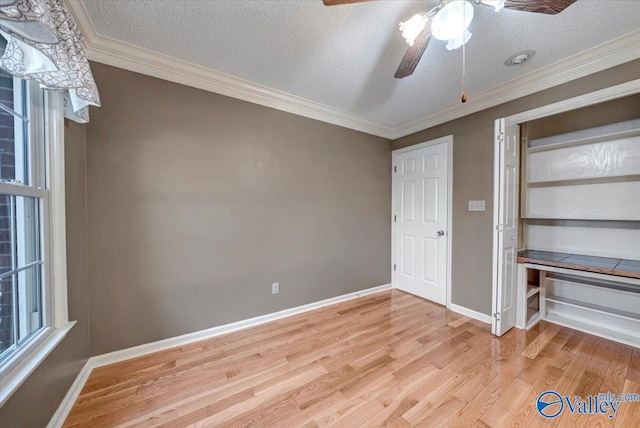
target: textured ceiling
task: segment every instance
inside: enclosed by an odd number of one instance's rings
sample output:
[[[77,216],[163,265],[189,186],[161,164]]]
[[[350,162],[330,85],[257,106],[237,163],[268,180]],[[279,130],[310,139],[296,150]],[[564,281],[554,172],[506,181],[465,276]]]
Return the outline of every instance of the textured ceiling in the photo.
[[[396,127],[459,102],[461,87],[462,49],[447,52],[444,42],[433,39],[414,74],[402,80],[394,79],[393,75],[406,49],[406,45],[398,30],[398,23],[421,11],[429,11],[437,1],[380,1],[325,8],[320,0],[280,1],[258,0],[213,1],[153,0],[83,0],[96,31],[100,34],[200,65],[355,114],[389,127]],[[467,45],[467,92],[471,98],[476,94],[566,58],[640,29],[640,0],[579,0],[560,14],[555,16],[506,10],[496,14],[491,8],[475,6],[475,16],[470,28],[473,36]],[[504,60],[517,51],[533,49],[537,55],[522,67],[504,67]]]

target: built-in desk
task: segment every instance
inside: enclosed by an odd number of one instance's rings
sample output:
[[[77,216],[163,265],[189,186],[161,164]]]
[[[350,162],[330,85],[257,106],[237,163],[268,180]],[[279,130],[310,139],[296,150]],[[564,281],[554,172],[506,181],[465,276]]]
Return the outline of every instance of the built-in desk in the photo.
[[[516,327],[529,329],[541,319],[635,346],[640,347],[640,261],[552,252],[529,250],[518,252],[518,273]]]
[[[530,263],[540,265],[551,266],[582,271],[606,274],[634,278],[640,278],[640,261],[636,260],[629,260],[613,258],[582,255],[553,252],[530,250],[525,250],[518,253],[518,263]]]

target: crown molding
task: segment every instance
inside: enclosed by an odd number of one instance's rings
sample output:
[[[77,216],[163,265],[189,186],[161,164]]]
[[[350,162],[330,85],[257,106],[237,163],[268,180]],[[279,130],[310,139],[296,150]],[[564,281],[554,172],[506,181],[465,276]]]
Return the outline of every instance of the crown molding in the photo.
[[[242,100],[343,127],[389,139],[396,139],[492,107],[640,58],[640,30],[578,54],[560,62],[548,66],[475,95],[465,105],[455,104],[397,127],[393,128],[332,107],[299,97],[220,72],[98,34],[90,19],[82,0],[66,0],[69,9],[85,36],[85,52],[90,60]]]
[[[230,75],[101,35],[96,32],[82,0],[66,0],[68,7],[84,36],[85,53],[90,60],[169,81],[242,100],[324,122],[389,139],[393,136],[393,129],[389,127],[335,108],[261,85]]]
[[[463,105],[458,104],[447,107],[434,113],[409,122],[394,129],[392,139],[403,137],[479,111],[487,109],[582,77],[640,58],[640,30],[630,34],[598,46],[518,78],[505,83],[473,96],[471,100]]]

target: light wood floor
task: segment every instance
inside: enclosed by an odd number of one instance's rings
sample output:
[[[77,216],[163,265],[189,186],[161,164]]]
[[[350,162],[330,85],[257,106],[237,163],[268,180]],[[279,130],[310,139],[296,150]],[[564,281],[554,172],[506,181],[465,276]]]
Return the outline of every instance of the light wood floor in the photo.
[[[594,395],[599,392],[640,393],[640,350],[544,322],[527,333],[514,329],[501,338],[492,337],[488,326],[413,296],[397,291],[389,291],[339,304],[220,337],[94,370],[65,423],[65,427],[152,426],[174,427],[195,426],[370,427],[519,426],[591,426],[640,427],[640,403],[621,403],[616,417],[572,415],[566,410],[554,420],[544,420],[534,408],[539,393],[552,389],[564,395]]]

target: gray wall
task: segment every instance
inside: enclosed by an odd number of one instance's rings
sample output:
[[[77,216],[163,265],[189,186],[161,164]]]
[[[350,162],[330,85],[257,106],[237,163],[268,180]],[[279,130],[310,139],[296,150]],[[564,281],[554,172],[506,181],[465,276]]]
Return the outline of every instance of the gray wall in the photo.
[[[392,148],[397,149],[452,134],[454,139],[453,168],[453,231],[452,302],[485,314],[491,314],[492,278],[492,268],[493,134],[494,120],[573,97],[639,78],[640,59],[543,91],[401,138],[392,142]],[[483,212],[467,212],[467,200],[487,200],[487,210]],[[471,100],[474,94],[469,94]]]
[[[91,354],[99,354],[220,325],[372,287],[390,283],[390,144],[388,140],[207,92],[99,64],[92,64],[104,107],[93,110],[87,133]],[[271,283],[280,282],[280,295],[271,295]]]
[[[71,122],[65,129],[66,196],[68,269],[68,299],[70,320],[77,320],[77,323],[63,340],[0,410],[0,426],[4,428],[28,428],[43,427],[47,424],[87,359],[89,346],[87,258],[86,236],[87,230],[86,206],[85,127]]]

